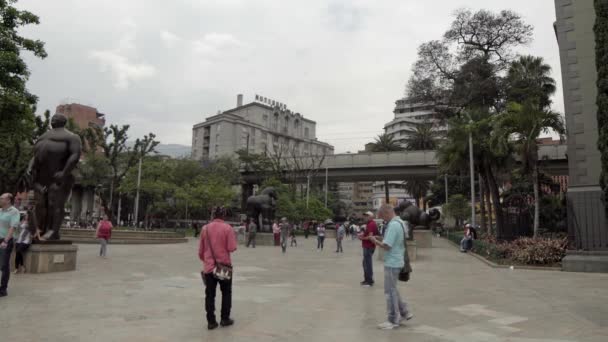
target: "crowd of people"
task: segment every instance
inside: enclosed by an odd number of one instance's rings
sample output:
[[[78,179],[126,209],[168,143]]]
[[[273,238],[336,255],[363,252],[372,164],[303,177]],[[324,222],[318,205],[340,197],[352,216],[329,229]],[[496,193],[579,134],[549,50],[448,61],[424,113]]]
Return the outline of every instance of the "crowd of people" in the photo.
[[[363,253],[362,263],[363,275],[362,287],[374,287],[373,256],[377,247],[384,250],[384,289],[387,311],[387,321],[377,327],[387,330],[394,329],[413,318],[410,308],[398,290],[397,283],[406,265],[409,267],[406,242],[409,232],[409,226],[396,215],[391,205],[383,205],[378,211],[378,217],[384,224],[379,228],[375,219],[376,215],[372,211],[365,212],[362,224],[350,223],[334,224],[330,222],[308,224],[303,229],[305,240],[313,231],[317,238],[317,250],[323,251],[328,226],[335,225],[336,253],[344,253],[343,241],[348,235],[360,240]],[[199,240],[199,257],[203,264],[202,278],[205,285],[205,306],[208,330],[230,326],[235,322],[230,316],[232,305],[232,267],[231,254],[237,250],[237,235],[232,227],[225,221],[225,212],[223,208],[214,208],[213,213],[213,220],[202,228]],[[275,246],[280,246],[282,253],[286,253],[288,238],[290,241],[290,247],[297,247],[297,233],[299,227],[289,223],[286,217],[273,222],[271,227]],[[250,218],[245,224],[245,244],[247,248],[256,248],[256,235],[260,230],[259,224]],[[218,284],[222,293],[220,320],[218,324],[215,312],[215,298]]]
[[[394,329],[413,317],[412,313],[407,303],[398,291],[397,282],[404,267],[408,264],[406,240],[409,233],[408,223],[404,222],[396,215],[392,206],[384,205],[378,210],[377,217],[385,223],[384,229],[379,229],[373,212],[369,211],[364,214],[364,221],[361,225],[345,223],[335,225],[336,253],[344,253],[343,241],[349,235],[361,241],[363,281],[359,284],[363,287],[374,287],[373,256],[377,247],[384,250],[384,289],[387,311],[387,321],[378,326],[382,329]],[[212,220],[202,227],[200,231],[198,255],[203,265],[201,275],[205,288],[205,307],[208,330],[234,325],[234,321],[231,317],[232,299],[232,263],[231,254],[237,250],[237,237],[232,226],[226,222],[227,212],[222,206],[212,209]],[[3,194],[0,198],[0,258],[2,275],[0,285],[0,297],[6,296],[10,273],[10,255],[15,247],[15,273],[24,272],[24,256],[33,240],[28,227],[28,215],[21,214],[12,204],[12,194]],[[288,239],[291,247],[297,247],[297,233],[299,227],[290,224],[285,217],[273,223],[272,228],[276,245],[281,247],[282,253],[286,253]],[[107,254],[107,246],[112,234],[112,224],[105,214],[98,223],[94,234],[100,243],[99,256],[105,258]],[[323,251],[328,226],[334,223],[327,222],[308,225],[304,228],[305,239],[309,237],[311,229],[316,233],[318,250]],[[249,220],[246,225],[246,247],[256,248],[256,236],[260,230],[255,220]],[[220,316],[219,322],[215,314],[215,299],[218,285],[222,294]],[[468,226],[462,246],[467,249],[469,241],[474,238],[474,230]],[[199,231],[195,228],[195,234],[198,235]]]

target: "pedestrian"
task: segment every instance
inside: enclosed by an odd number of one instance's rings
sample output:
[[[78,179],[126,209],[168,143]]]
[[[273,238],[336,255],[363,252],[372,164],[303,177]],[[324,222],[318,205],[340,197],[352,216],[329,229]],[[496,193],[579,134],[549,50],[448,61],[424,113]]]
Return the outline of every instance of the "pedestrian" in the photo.
[[[24,260],[25,254],[29,247],[32,241],[32,237],[29,229],[28,218],[28,214],[26,213],[21,215],[21,222],[19,226],[15,248],[15,268],[14,273],[25,273]]]
[[[345,236],[345,229],[344,224],[340,224],[337,230],[336,235],[337,248],[336,253],[343,253],[343,248],[342,243]]]
[[[247,224],[248,237],[246,247],[249,248],[251,244],[252,248],[256,248],[256,243],[257,225],[254,219],[250,217],[249,222],[248,226]]]
[[[461,252],[465,253],[472,249],[473,245],[474,235],[474,230],[470,224],[466,224],[465,226],[465,230],[463,238],[461,239],[460,246],[460,250]]]
[[[212,214],[213,220],[202,228],[199,246],[199,259],[203,262],[204,268],[202,273],[202,277],[205,287],[205,304],[206,316],[209,330],[213,330],[219,326],[226,327],[234,324],[234,320],[230,318],[232,302],[232,268],[231,253],[235,252],[237,248],[237,244],[235,235],[231,226],[227,224],[224,220],[226,216],[226,210],[222,207],[213,208]],[[215,302],[216,292],[218,284],[222,293],[221,319],[218,326],[215,314]]]
[[[192,225],[193,230],[194,234],[194,238],[196,238],[198,237],[200,233],[200,229],[198,224],[197,222],[193,222]]]
[[[107,246],[108,242],[111,237],[112,229],[113,227],[106,214],[103,214],[102,218],[99,222],[97,226],[96,232],[96,236],[100,242],[100,249],[99,256],[105,258],[106,258],[107,254]]]
[[[351,240],[355,240],[357,237],[358,231],[358,227],[356,223],[354,222],[350,225],[349,229],[351,237]]]
[[[4,297],[8,295],[7,290],[10,277],[10,259],[14,243],[13,234],[18,227],[20,222],[20,213],[13,205],[13,195],[9,193],[0,194],[0,269],[2,273],[0,280],[0,297]]]
[[[290,226],[288,221],[286,217],[281,218],[281,224],[279,225],[280,229],[280,245],[281,243],[282,252],[285,253],[286,251],[287,244],[287,240],[289,235]]]
[[[279,246],[280,242],[280,228],[277,221],[275,220],[272,227],[274,240],[274,244],[275,246]]]
[[[383,241],[371,236],[370,241],[381,248],[385,250],[384,257],[384,292],[386,300],[388,321],[378,325],[379,329],[388,330],[394,329],[404,322],[413,318],[412,314],[407,303],[402,298],[397,287],[397,283],[401,270],[405,264],[404,260],[406,251],[405,246],[406,232],[405,223],[401,221],[399,217],[395,215],[394,208],[389,204],[383,204],[378,211],[378,217],[386,222]]]
[[[294,227],[296,228],[290,230],[290,234],[289,234],[291,239],[290,243],[290,247],[297,247],[297,241],[296,237],[297,227]]]
[[[317,236],[318,244],[317,249],[323,250],[324,245],[325,233],[325,227],[323,224],[319,224],[319,225],[317,228]]]
[[[374,215],[370,210],[363,215],[367,221],[365,226],[361,225],[362,232],[359,234],[359,238],[362,242],[363,256],[362,264],[364,273],[364,280],[360,284],[365,287],[370,287],[374,285],[373,268],[373,257],[376,245],[374,243],[371,238],[379,235],[378,228],[374,219]]]
[[[314,225],[310,222],[306,222],[305,228],[304,229],[304,233],[305,239],[308,239],[309,234],[310,230],[310,228],[311,224],[314,228]]]

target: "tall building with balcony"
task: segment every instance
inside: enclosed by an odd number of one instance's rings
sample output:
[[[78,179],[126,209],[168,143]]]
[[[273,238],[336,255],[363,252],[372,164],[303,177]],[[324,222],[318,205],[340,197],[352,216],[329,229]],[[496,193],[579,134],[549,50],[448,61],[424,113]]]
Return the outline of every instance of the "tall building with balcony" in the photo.
[[[264,153],[288,156],[294,153],[301,156],[318,155],[328,155],[334,153],[334,147],[317,139],[315,122],[289,110],[285,105],[257,96],[255,101],[247,104],[243,104],[243,95],[237,95],[237,107],[209,117],[204,121],[193,126],[192,147],[192,158],[198,160],[214,159],[221,156],[233,156],[238,150],[247,150],[251,153]]]
[[[424,103],[415,103],[407,98],[403,98],[396,101],[396,106],[394,110],[395,118],[384,126],[385,133],[392,135],[394,140],[404,145],[407,137],[415,131],[417,126],[428,123],[433,124],[433,128],[439,136],[447,134],[447,126],[440,122],[440,115],[435,109],[434,104]]]

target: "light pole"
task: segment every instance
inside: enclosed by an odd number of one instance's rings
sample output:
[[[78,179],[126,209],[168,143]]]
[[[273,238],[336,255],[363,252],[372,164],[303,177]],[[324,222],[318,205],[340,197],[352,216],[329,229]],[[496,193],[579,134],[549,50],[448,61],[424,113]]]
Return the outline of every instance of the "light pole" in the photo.
[[[469,152],[470,172],[471,194],[471,225],[475,228],[475,181],[473,149],[473,145],[472,132],[469,132]]]
[[[309,192],[310,186],[310,174],[308,174],[307,177],[307,182],[306,199],[306,209],[308,209],[309,203],[309,198],[310,190]]]
[[[139,195],[141,178],[142,158],[143,157],[140,157],[138,169],[137,187],[136,194],[134,209],[134,219],[137,227],[139,221],[138,221],[139,201]]]
[[[447,206],[449,200],[448,187],[448,178],[447,174],[448,173],[444,174],[444,178],[445,192],[445,202]]]
[[[328,167],[326,167],[325,178],[325,208],[327,208],[328,204]]]

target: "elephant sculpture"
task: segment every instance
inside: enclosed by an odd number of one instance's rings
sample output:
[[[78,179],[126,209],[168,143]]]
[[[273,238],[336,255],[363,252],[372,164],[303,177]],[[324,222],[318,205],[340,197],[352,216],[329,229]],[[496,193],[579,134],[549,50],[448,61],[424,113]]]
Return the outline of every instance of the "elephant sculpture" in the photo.
[[[441,215],[438,209],[430,209],[428,213],[420,209],[408,201],[405,201],[395,208],[395,212],[399,215],[401,219],[410,223],[414,227],[423,227],[427,229],[433,221],[438,221]]]
[[[271,187],[263,189],[259,195],[257,195],[248,197],[246,204],[247,216],[254,219],[258,222],[259,230],[263,232],[265,227],[270,227],[272,221],[275,217],[275,213],[277,205],[278,196],[276,190]]]

